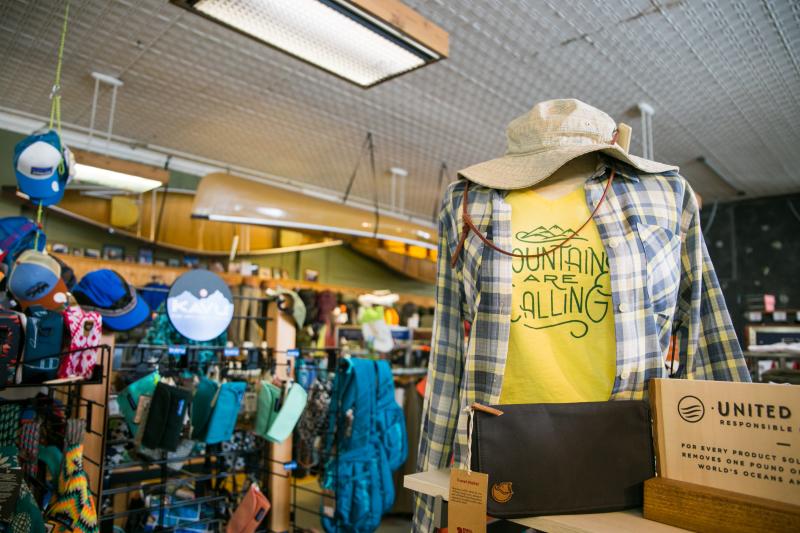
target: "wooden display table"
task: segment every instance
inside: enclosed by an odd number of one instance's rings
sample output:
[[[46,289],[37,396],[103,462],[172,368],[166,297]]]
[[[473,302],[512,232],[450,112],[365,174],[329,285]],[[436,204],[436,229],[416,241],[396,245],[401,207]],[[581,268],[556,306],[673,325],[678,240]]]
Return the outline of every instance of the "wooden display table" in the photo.
[[[649,520],[643,518],[641,508],[624,511],[605,513],[543,516],[508,520],[514,523],[549,533],[637,533],[644,531],[659,533],[669,533],[680,532],[685,530]],[[404,487],[413,491],[439,498],[443,501],[448,500],[450,473],[449,469],[437,470],[404,476]],[[446,518],[446,508],[442,507],[436,511],[445,514],[442,518]],[[434,523],[440,523],[438,516]]]

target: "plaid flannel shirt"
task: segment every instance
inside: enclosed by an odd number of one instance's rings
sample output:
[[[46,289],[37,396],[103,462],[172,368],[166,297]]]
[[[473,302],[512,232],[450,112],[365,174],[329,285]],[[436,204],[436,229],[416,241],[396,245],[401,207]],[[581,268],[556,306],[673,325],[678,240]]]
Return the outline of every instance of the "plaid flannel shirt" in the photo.
[[[694,193],[684,178],[674,172],[638,175],[634,168],[602,157],[596,173],[585,182],[586,201],[591,212],[602,196],[612,163],[616,169],[616,177],[594,219],[607,253],[610,268],[616,337],[617,370],[610,400],[644,399],[648,380],[669,376],[664,360],[672,340],[679,348],[679,366],[674,374],[676,378],[751,381],[700,229],[699,210]],[[462,408],[476,402],[491,405],[499,402],[508,346],[512,297],[512,259],[489,248],[473,233],[468,236],[455,268],[450,265],[462,228],[461,216],[464,181],[460,180],[448,187],[439,218],[439,245],[435,319],[417,467],[419,472],[448,467],[452,451],[456,466],[466,467],[466,418]],[[511,211],[502,191],[470,184],[468,210],[476,226],[497,245],[506,250],[512,250]],[[432,498],[418,495],[413,532],[432,531]],[[464,321],[472,323],[467,340],[464,334]]]

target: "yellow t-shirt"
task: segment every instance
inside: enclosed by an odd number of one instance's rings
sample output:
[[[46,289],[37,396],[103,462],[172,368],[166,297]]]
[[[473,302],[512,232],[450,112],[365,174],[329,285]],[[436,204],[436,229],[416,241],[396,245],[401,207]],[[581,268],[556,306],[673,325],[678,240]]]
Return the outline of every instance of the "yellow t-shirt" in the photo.
[[[580,233],[561,248],[543,257],[531,258],[512,258],[513,293],[509,347],[500,400],[500,404],[535,403],[558,403],[608,400],[614,383],[616,362],[615,331],[611,297],[611,286],[607,256],[596,226],[593,220]],[[515,253],[538,253],[552,248],[580,227],[591,216],[581,187],[561,198],[550,200],[529,189],[509,192],[506,199],[512,210],[512,240]]]

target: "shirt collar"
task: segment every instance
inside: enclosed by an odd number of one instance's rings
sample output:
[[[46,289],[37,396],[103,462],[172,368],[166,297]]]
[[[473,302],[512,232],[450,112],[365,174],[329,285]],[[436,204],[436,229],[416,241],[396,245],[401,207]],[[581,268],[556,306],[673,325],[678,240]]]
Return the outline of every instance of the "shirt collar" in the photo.
[[[616,177],[623,177],[634,182],[639,182],[640,178],[635,168],[622,162],[602,154],[598,159],[598,163],[594,173],[589,177],[587,181],[601,178],[607,174],[612,167],[616,170]]]

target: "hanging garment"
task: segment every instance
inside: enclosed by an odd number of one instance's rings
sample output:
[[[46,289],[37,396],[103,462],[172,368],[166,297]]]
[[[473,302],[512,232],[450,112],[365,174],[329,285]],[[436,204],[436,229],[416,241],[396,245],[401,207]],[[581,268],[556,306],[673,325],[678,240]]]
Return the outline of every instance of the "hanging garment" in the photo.
[[[166,305],[162,304],[157,311],[156,317],[147,330],[143,343],[160,346],[175,346],[198,347],[202,348],[192,350],[191,354],[199,366],[198,370],[203,371],[208,362],[216,359],[216,354],[212,347],[226,346],[227,338],[227,333],[223,332],[219,337],[208,341],[195,341],[185,337],[172,325],[166,312]],[[210,347],[203,350],[202,347]]]
[[[234,304],[234,317],[228,329],[228,338],[233,344],[238,346],[246,342],[251,342],[257,346],[264,338],[264,331],[259,325],[259,321],[261,309],[260,305],[261,299],[266,296],[257,288],[245,285],[231,287]]]
[[[405,402],[403,406],[403,410],[405,417],[405,425],[407,429],[408,456],[403,466],[394,473],[394,477],[396,497],[395,503],[391,511],[393,513],[411,514],[414,510],[414,493],[404,488],[404,476],[416,473],[417,451],[419,441],[421,418],[423,406],[423,395],[418,392],[415,383],[409,383],[402,388]]]

